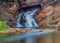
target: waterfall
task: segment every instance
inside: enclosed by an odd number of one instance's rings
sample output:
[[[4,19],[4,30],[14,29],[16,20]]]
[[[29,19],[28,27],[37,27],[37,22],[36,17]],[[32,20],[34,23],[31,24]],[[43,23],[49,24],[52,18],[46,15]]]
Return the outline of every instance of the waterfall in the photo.
[[[19,28],[23,27],[28,28],[35,28],[40,26],[36,23],[35,18],[35,12],[36,12],[41,8],[37,6],[36,7],[32,7],[25,10],[24,9],[20,10],[19,18],[17,20],[17,27]],[[24,21],[24,22],[23,23],[23,21]]]

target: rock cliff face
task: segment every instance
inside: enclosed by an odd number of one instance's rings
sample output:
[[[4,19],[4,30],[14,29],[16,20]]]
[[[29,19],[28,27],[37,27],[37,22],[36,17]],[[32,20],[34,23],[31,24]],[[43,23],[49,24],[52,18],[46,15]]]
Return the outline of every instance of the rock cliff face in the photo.
[[[12,3],[8,3],[8,5],[6,6],[2,5],[4,4],[0,5],[0,13],[1,11],[0,16],[0,21],[6,21],[9,26],[12,27],[16,27],[18,15],[18,6],[15,2],[14,4]]]
[[[25,7],[34,6],[35,5],[39,5],[40,3],[40,1],[38,0],[19,0],[18,3],[19,1],[20,8]]]
[[[40,4],[40,0],[17,0],[17,2],[13,2],[15,3],[11,2],[11,0],[10,1],[8,0],[9,1],[5,0],[0,0],[1,4],[0,2],[0,13],[1,11],[0,16],[0,21],[6,21],[9,26],[12,27],[16,27],[18,15],[18,13],[19,15],[18,10],[22,8],[27,7],[38,5]],[[8,3],[7,4],[5,3],[4,2],[4,1]]]
[[[44,21],[47,25],[48,26],[50,26],[58,28],[60,27],[60,9],[59,11],[60,7],[59,5],[55,6],[48,14],[51,14],[47,16]]]
[[[17,2],[11,3],[10,1],[9,3],[7,4],[7,6],[4,6],[2,3],[0,3],[0,21],[6,21],[8,25],[12,27],[16,27],[16,24],[17,24],[17,18],[18,18],[18,15],[19,14],[18,11],[20,9],[25,7],[35,6],[35,5],[40,5],[42,7],[42,10],[37,11],[37,13],[36,13],[36,21],[37,21],[37,23],[39,24],[39,27],[40,25],[44,25],[44,26],[60,27],[60,10],[59,10],[60,9],[60,0],[17,0]],[[1,1],[0,2],[1,2]]]
[[[36,19],[37,19],[38,24],[41,26],[42,24],[43,26],[51,26],[51,27],[60,28],[60,10],[59,9],[60,9],[60,0],[47,0],[47,3],[46,6],[44,6],[44,9],[40,11],[40,12],[38,11],[38,13],[36,17],[37,17]],[[44,12],[45,12],[45,13]],[[41,17],[40,17],[41,16]],[[39,18],[40,18],[40,19]],[[44,19],[43,19],[44,18]]]

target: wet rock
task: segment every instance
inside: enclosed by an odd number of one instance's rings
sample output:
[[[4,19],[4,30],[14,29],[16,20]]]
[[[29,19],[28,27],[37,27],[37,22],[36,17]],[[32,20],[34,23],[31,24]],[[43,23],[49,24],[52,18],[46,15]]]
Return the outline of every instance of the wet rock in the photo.
[[[7,18],[7,24],[11,27],[16,27],[17,20],[16,22],[16,20],[12,14],[10,14]]]
[[[44,24],[43,21],[44,20],[46,16],[46,12],[42,10],[38,11],[37,10],[36,16],[36,20],[39,25],[40,26]]]

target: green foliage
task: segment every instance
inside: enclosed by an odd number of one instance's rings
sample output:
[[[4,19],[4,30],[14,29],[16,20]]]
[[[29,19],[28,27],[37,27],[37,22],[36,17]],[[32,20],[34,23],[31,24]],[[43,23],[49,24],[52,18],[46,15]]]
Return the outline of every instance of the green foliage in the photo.
[[[7,2],[4,2],[3,5],[6,6],[7,6]]]
[[[17,2],[17,0],[5,0],[2,2]]]
[[[18,1],[16,0],[8,0],[10,1],[4,0],[3,3],[4,6],[8,6],[6,5],[10,2],[14,3]]]
[[[17,2],[17,0],[14,1]]]
[[[17,0],[10,0],[10,2],[17,2]]]
[[[7,22],[0,22],[0,30],[3,30],[9,28],[9,26],[5,23]]]

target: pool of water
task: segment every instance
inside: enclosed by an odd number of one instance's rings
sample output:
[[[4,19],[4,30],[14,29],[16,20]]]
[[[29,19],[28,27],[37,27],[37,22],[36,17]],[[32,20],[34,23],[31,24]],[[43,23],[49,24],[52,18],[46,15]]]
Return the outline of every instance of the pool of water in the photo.
[[[2,34],[0,36],[0,43],[60,43],[59,39],[60,41],[60,33],[59,32],[57,33],[53,32],[53,30],[45,30],[42,32],[32,32],[19,34],[4,34],[6,35]]]

